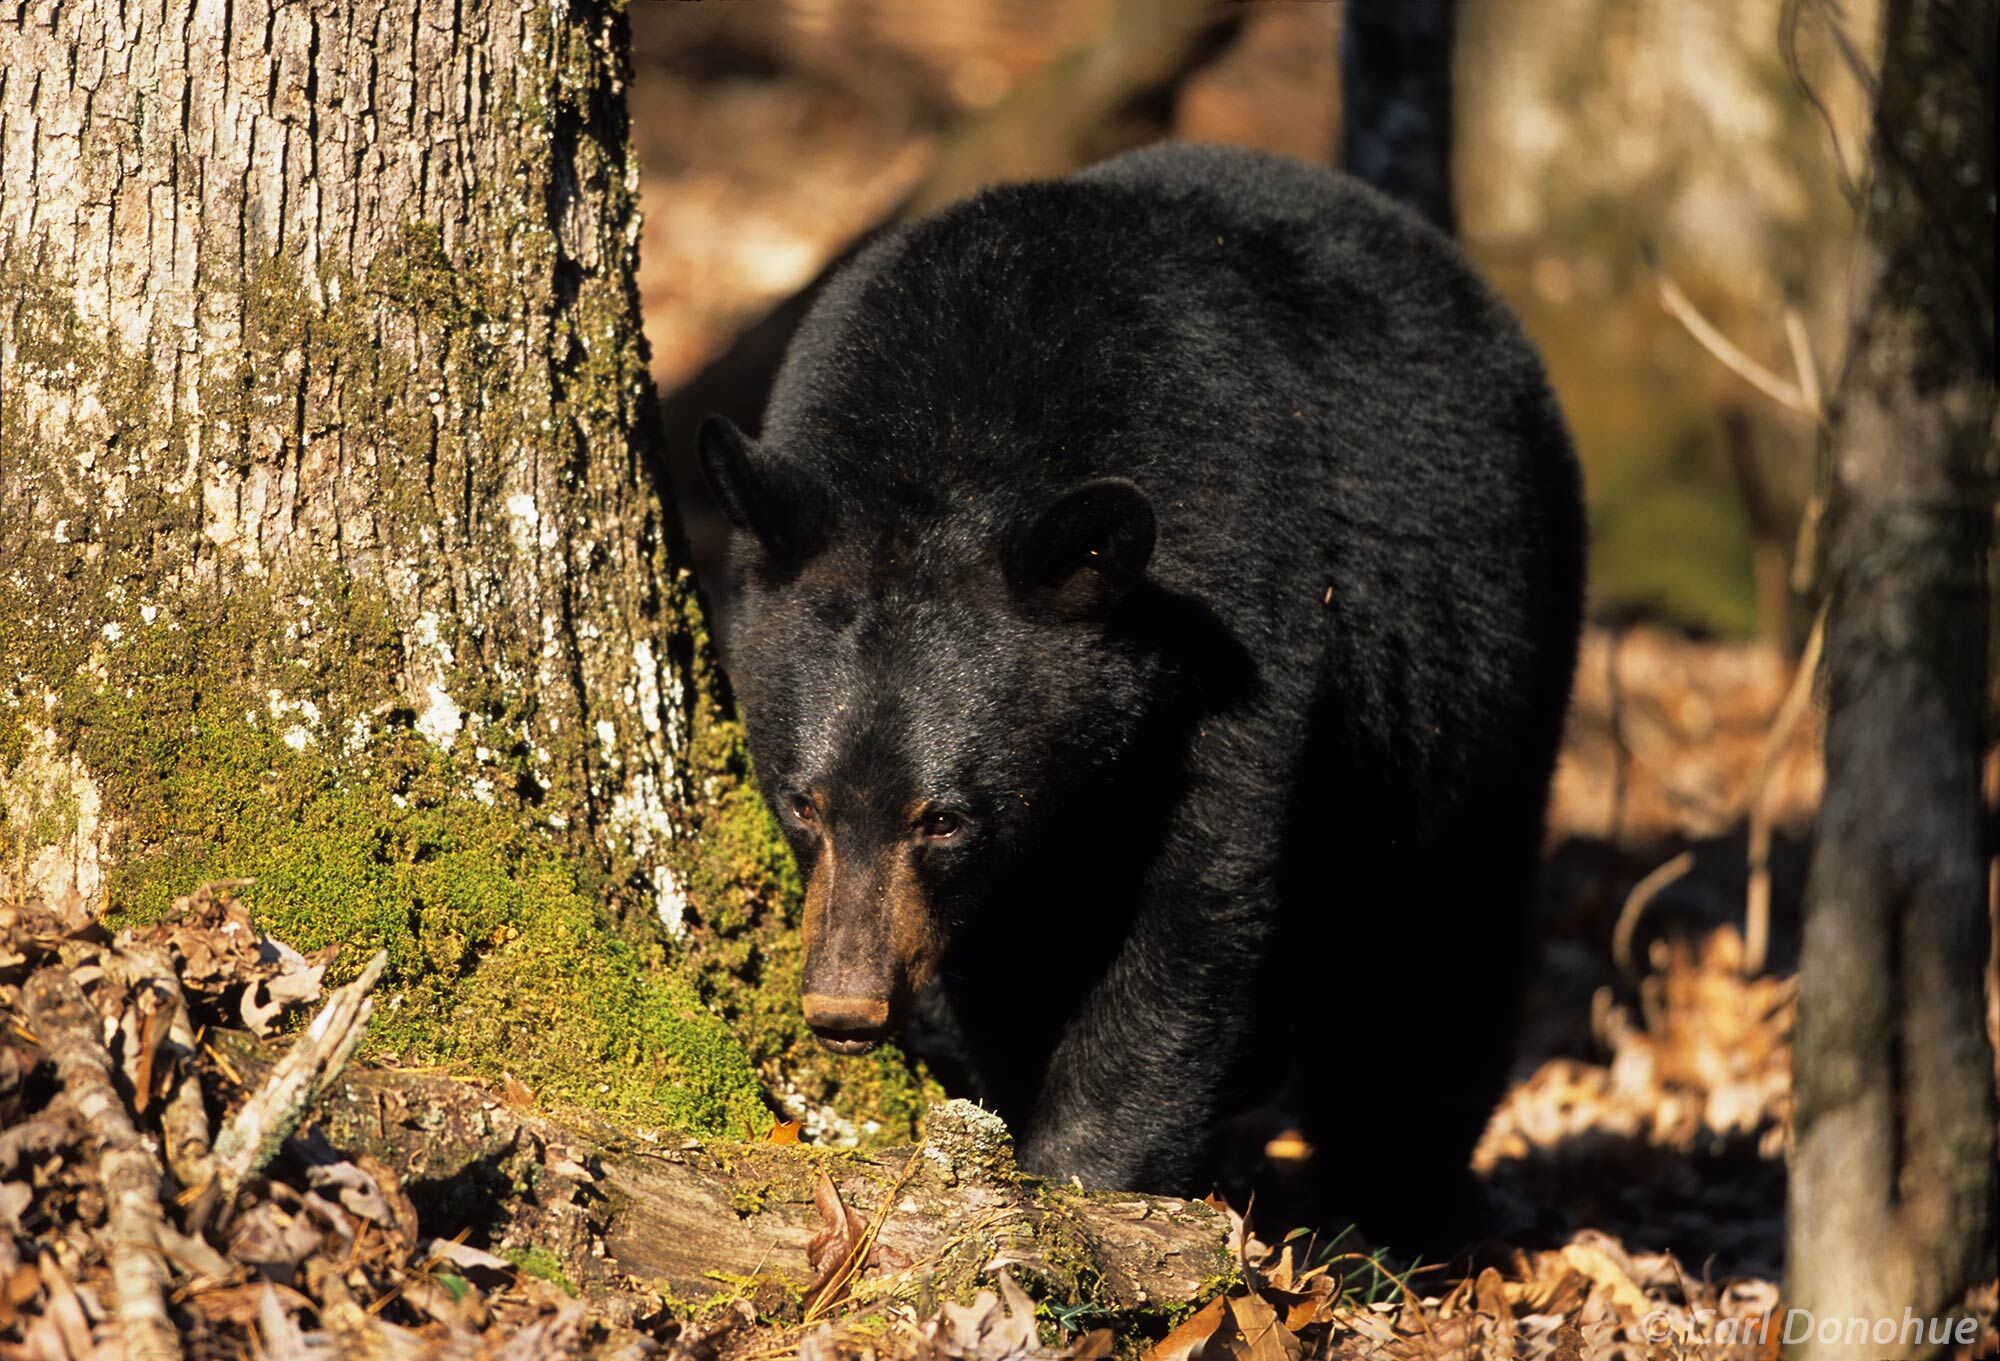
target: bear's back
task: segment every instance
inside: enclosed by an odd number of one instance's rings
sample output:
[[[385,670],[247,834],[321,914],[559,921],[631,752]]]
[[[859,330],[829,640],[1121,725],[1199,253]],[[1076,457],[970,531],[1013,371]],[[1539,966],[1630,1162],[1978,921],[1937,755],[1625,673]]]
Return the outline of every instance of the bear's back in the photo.
[[[914,560],[988,542],[1082,480],[1126,476],[1150,495],[1160,520],[1152,578],[1225,616],[1271,675],[1304,678],[1286,659],[1327,647],[1320,619],[1332,617],[1338,685],[1384,729],[1408,726],[1407,706],[1504,704],[1507,690],[1536,689],[1553,640],[1575,630],[1582,549],[1577,475],[1562,424],[1531,346],[1448,240],[1358,181],[1256,152],[1174,144],[1129,153],[1065,180],[993,188],[899,232],[865,252],[828,288],[793,345],[767,417],[766,439],[837,486],[850,533],[898,539]]]

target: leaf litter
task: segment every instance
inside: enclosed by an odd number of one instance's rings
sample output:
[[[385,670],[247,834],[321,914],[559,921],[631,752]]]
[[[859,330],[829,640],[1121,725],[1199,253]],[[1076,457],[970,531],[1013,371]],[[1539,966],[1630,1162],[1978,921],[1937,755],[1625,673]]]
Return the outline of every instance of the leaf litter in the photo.
[[[181,900],[170,922],[111,933],[72,906],[0,904],[0,1356],[10,1361],[98,1361],[155,1356],[303,1358],[362,1354],[393,1358],[529,1358],[577,1354],[586,1338],[583,1305],[477,1247],[425,1238],[397,1172],[366,1154],[351,1160],[293,1130],[322,1077],[306,1059],[344,1058],[366,1017],[365,988],[338,990],[271,1077],[294,1065],[298,1084],[250,1091],[203,1035],[229,1024],[268,1034],[285,1012],[322,1000],[323,957],[309,958],[259,934],[223,885]],[[139,1170],[141,1185],[115,1185],[114,1154]],[[207,1137],[208,1100],[228,1115],[212,1148]]]

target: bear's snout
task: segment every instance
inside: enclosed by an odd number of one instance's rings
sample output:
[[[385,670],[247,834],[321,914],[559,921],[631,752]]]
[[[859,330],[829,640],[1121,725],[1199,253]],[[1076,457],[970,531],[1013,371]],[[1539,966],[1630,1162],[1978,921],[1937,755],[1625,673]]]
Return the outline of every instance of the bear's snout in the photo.
[[[804,1019],[824,1046],[837,1053],[852,1055],[866,1053],[887,1036],[891,1010],[890,1003],[885,999],[806,992],[801,998]]]
[[[825,1048],[843,1055],[863,1054],[895,1034],[912,999],[920,992],[935,966],[939,948],[926,897],[913,869],[911,848],[901,840],[842,833],[829,824],[820,835],[817,856],[807,875],[803,927],[805,954],[801,992],[803,1018]]]

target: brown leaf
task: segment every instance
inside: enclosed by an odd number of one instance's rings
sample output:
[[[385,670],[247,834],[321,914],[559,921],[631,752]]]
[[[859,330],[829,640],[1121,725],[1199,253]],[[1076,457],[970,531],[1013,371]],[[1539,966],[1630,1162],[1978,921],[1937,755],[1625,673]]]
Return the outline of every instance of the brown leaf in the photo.
[[[821,1217],[823,1227],[807,1242],[806,1251],[809,1267],[823,1278],[848,1255],[858,1240],[860,1229],[839,1196],[838,1188],[823,1170],[816,1180],[813,1193],[814,1204]]]
[[[0,1298],[17,1307],[34,1299],[41,1289],[40,1274],[34,1266],[26,1263],[18,1263],[9,1274],[4,1283],[0,1283]]]
[[[461,1275],[483,1277],[486,1284],[500,1284],[517,1276],[521,1269],[507,1259],[466,1244],[446,1239],[435,1239],[419,1246],[419,1257],[428,1264],[447,1263],[457,1268]]]
[[[858,1248],[867,1230],[866,1220],[841,1201],[837,1187],[823,1170],[814,1185],[813,1199],[822,1221],[822,1229],[808,1241],[806,1248],[808,1265],[815,1273],[815,1278],[805,1295],[804,1303],[808,1315],[834,1304],[846,1288],[843,1271]]]
[[[306,1216],[287,1212],[277,1204],[267,1201],[251,1205],[232,1220],[226,1250],[228,1256],[259,1271],[267,1278],[289,1285],[297,1267],[322,1249],[326,1237]]]
[[[1101,1328],[1085,1334],[1075,1341],[1069,1352],[1069,1361],[1100,1361],[1112,1355],[1116,1347],[1116,1335],[1111,1329]]]
[[[1300,1361],[1304,1349],[1298,1338],[1285,1326],[1269,1302],[1255,1294],[1247,1292],[1229,1297],[1227,1319],[1202,1350],[1202,1356],[1226,1358],[1230,1361]]]
[[[0,1278],[0,1330],[14,1327],[23,1314],[23,1307],[38,1297],[41,1290],[40,1276],[36,1267],[26,1263],[16,1263],[13,1268]]]
[[[132,1061],[131,1078],[134,1090],[134,1105],[138,1113],[145,1114],[154,1098],[156,1064],[172,1023],[173,1013],[170,1006],[162,1004],[149,988],[143,988],[138,995],[139,1024],[137,1028],[139,1037],[138,1050]]]
[[[1146,1353],[1143,1361],[1188,1361],[1197,1356],[1224,1322],[1228,1309],[1227,1299],[1220,1295],[1185,1320]]]
[[[186,1275],[211,1284],[226,1284],[237,1274],[234,1265],[198,1236],[184,1235],[169,1224],[164,1222],[154,1227],[159,1247],[163,1255]]]
[[[1266,1292],[1266,1297],[1275,1308],[1280,1309],[1286,1328],[1296,1333],[1313,1324],[1323,1321],[1329,1310],[1333,1297],[1331,1291],[1315,1293],[1283,1292]]]
[[[314,964],[284,943],[266,937],[261,940],[257,960],[264,978],[246,986],[241,996],[239,1010],[246,1025],[259,1036],[268,1035],[274,1027],[276,1018],[287,1006],[316,1001],[321,995],[325,964]]]
[[[965,1361],[1028,1361],[1050,1355],[1040,1344],[1033,1302],[1005,1271],[995,1272],[998,1292],[983,1289],[969,1305],[946,1301],[924,1330],[931,1354]]]
[[[1479,1274],[1474,1283],[1474,1293],[1479,1314],[1493,1323],[1492,1337],[1494,1348],[1511,1356],[1516,1331],[1514,1313],[1509,1297],[1509,1287],[1495,1267],[1486,1267]]]
[[[1606,1289],[1615,1308],[1636,1317],[1645,1314],[1652,1306],[1644,1292],[1632,1279],[1625,1266],[1614,1253],[1615,1242],[1606,1235],[1580,1235],[1561,1249],[1561,1256],[1570,1267]]]
[[[1294,1257],[1292,1245],[1288,1243],[1281,1248],[1278,1263],[1263,1273],[1271,1288],[1288,1293],[1294,1289]]]
[[[0,1182],[0,1233],[11,1234],[19,1231],[20,1216],[35,1202],[34,1189],[29,1182]]]
[[[532,1108],[535,1101],[535,1095],[532,1089],[509,1072],[503,1072],[501,1095],[503,1102],[512,1109],[522,1111]]]
[[[982,1290],[969,1305],[946,1301],[925,1329],[933,1354],[970,1361],[1027,1361],[1047,1355],[1039,1341],[1033,1302],[1003,1270],[994,1274],[999,1291]]]

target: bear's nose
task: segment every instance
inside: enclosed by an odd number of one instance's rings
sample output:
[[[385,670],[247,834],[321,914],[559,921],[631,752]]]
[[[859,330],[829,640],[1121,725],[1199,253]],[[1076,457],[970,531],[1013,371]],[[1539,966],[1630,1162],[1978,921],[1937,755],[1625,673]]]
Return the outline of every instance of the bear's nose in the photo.
[[[865,1053],[885,1036],[890,1014],[889,1001],[875,998],[809,992],[802,995],[802,1010],[807,1024],[828,1048],[843,1054]]]

